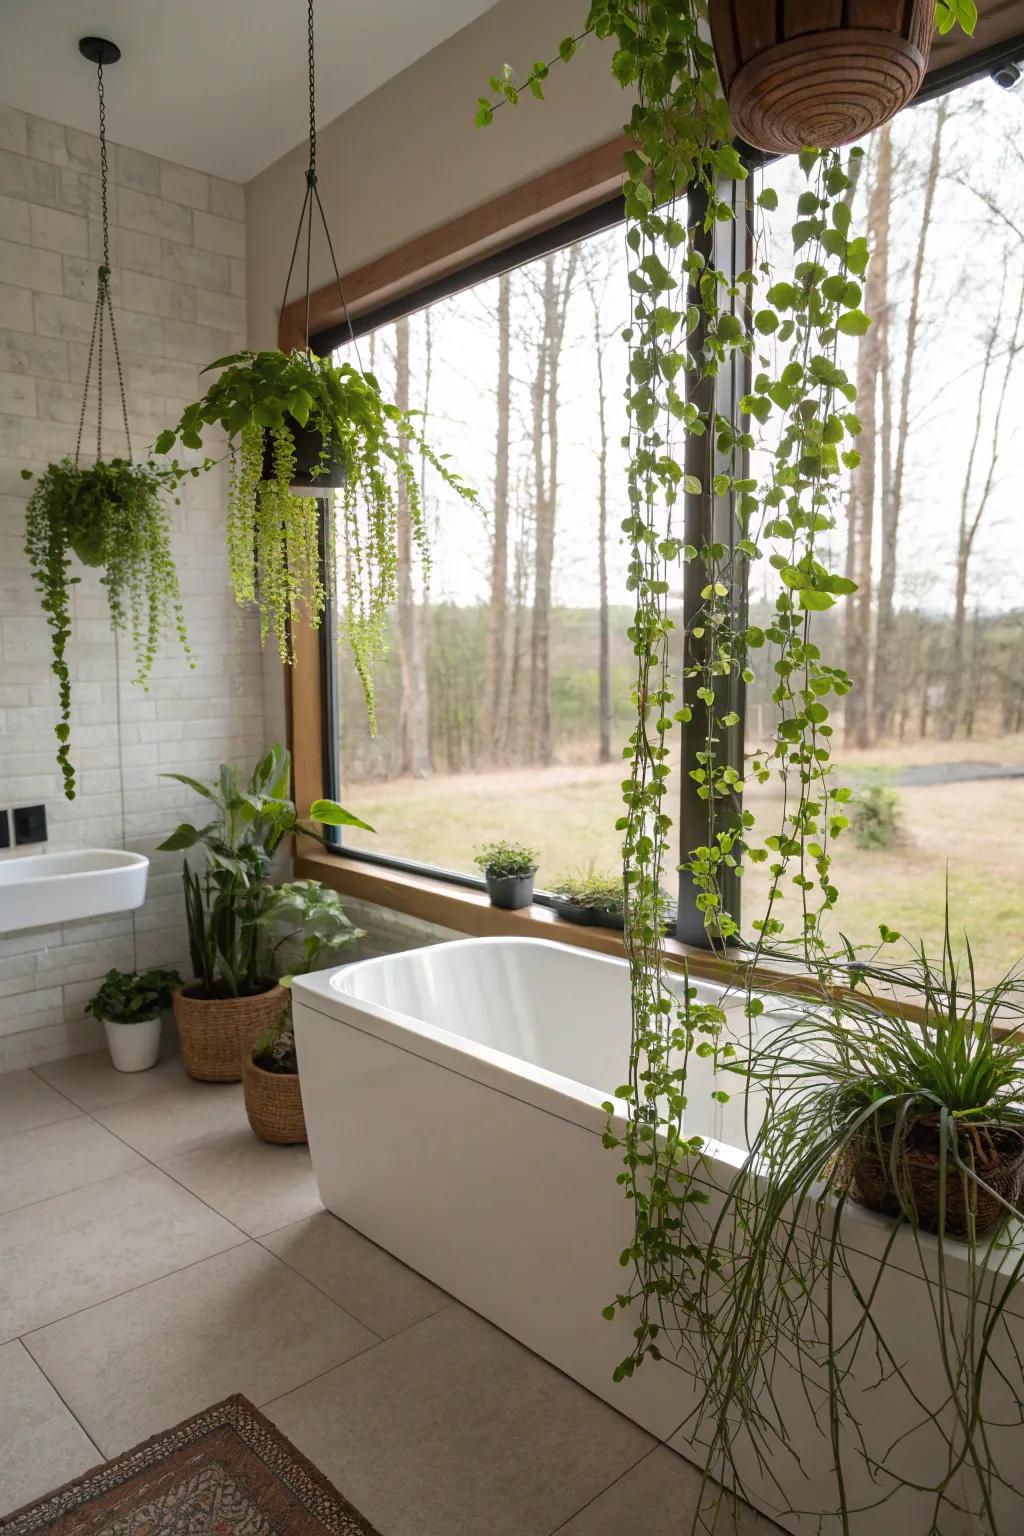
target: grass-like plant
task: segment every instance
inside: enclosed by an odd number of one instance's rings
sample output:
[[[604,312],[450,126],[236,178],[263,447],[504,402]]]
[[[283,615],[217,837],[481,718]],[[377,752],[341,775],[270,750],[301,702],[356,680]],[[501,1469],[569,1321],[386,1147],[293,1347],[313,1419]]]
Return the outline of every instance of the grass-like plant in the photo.
[[[135,683],[146,689],[163,632],[171,628],[190,657],[179,585],[171,550],[169,517],[163,498],[173,493],[186,473],[176,462],[161,466],[116,458],[81,467],[69,457],[50,464],[36,483],[27,506],[25,549],[51,634],[51,669],[58,681],[60,715],[55,730],[66,798],[75,798],[75,771],[71,761],[71,676],[65,652],[72,635],[71,589],[81,578],[73,573],[72,554],[84,565],[101,569],[114,631],[130,630],[135,659]]]
[[[560,877],[552,887],[552,894],[565,901],[577,906],[620,916],[624,909],[624,890],[622,877],[593,871],[580,875],[567,874]]]
[[[1021,1359],[1004,1315],[1008,1298],[1024,1276],[1024,1246],[1006,1233],[1020,1215],[1021,1160],[1024,1156],[1024,974],[1017,968],[992,987],[978,988],[968,945],[963,963],[953,956],[948,921],[941,960],[919,949],[905,966],[867,962],[820,975],[821,993],[775,1020],[756,996],[747,1003],[751,1026],[747,1049],[719,1063],[764,1103],[749,1131],[749,1153],[710,1223],[693,1290],[662,1298],[662,1322],[673,1316],[699,1382],[701,1403],[690,1432],[708,1448],[704,1502],[694,1529],[713,1530],[724,1485],[743,1494],[737,1445],[747,1445],[762,1471],[790,1455],[783,1378],[796,1369],[809,1390],[822,1392],[823,1454],[835,1459],[838,1525],[845,1532],[864,1505],[850,1491],[850,1460],[868,1468],[872,1505],[882,1505],[906,1483],[898,1462],[879,1455],[862,1419],[865,1391],[902,1389],[904,1408],[892,1409],[895,1445],[927,1427],[940,1437],[941,1452],[921,1488],[933,1501],[932,1533],[946,1532],[957,1515],[961,1478],[985,1530],[1000,1531],[996,1495],[1003,1480],[988,1433],[991,1391]],[[902,1227],[916,1249],[915,1282],[922,1286],[922,1319],[933,1318],[944,1400],[926,1401],[902,1339],[892,1336],[880,1293],[887,1269],[907,1264],[894,1251]],[[867,1203],[896,1217],[872,1269],[844,1239],[843,1210],[867,1193]],[[657,1327],[637,1349],[656,1354],[667,1346]],[[910,1000],[923,1009],[923,1022],[912,1022],[898,1010]],[[831,983],[854,981],[853,991],[837,995]],[[1016,1391],[1016,1415],[1024,1426],[1024,1404]]]
[[[396,595],[399,516],[408,516],[413,543],[425,571],[429,570],[429,548],[417,463],[423,457],[447,486],[469,501],[475,494],[426,443],[410,415],[385,399],[374,375],[308,351],[243,351],[217,360],[207,368],[222,370],[202,399],[188,406],[176,427],[159,434],[155,450],[168,453],[178,440],[185,448],[200,449],[204,428],[219,424],[229,436],[231,472],[228,501],[228,550],[230,577],[237,601],[259,603],[262,641],[273,633],[283,662],[293,661],[292,627],[301,613],[317,627],[325,606],[319,500],[290,490],[296,462],[294,430],[310,428],[319,435],[319,455],[310,472],[314,480],[336,464],[345,470],[345,486],[338,494],[343,548],[344,609],[341,628],[348,640],[374,725],[372,664],[384,646],[386,614]],[[338,545],[335,516],[327,516],[324,526],[328,573],[337,570]],[[264,474],[268,439],[271,474]]]
[[[474,862],[486,876],[494,879],[523,878],[534,874],[538,866],[537,852],[525,846],[505,841],[496,841],[482,846],[474,856]]]

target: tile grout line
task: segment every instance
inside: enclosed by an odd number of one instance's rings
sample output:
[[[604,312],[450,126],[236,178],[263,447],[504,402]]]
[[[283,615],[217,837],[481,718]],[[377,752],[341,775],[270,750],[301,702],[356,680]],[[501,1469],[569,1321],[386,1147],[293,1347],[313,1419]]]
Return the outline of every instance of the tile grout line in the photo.
[[[602,1488],[550,1532],[546,1536],[558,1536],[559,1532],[566,1530],[580,1515],[590,1508],[607,1493],[614,1488],[652,1456],[658,1449],[667,1448],[663,1442],[658,1442],[647,1450],[638,1460],[625,1469],[607,1485]]]
[[[47,1372],[27,1347],[22,1337],[10,1342],[17,1342],[31,1363],[39,1372],[68,1414],[81,1430],[86,1439],[95,1452],[99,1463],[104,1463],[108,1460],[78,1416],[71,1407]]]

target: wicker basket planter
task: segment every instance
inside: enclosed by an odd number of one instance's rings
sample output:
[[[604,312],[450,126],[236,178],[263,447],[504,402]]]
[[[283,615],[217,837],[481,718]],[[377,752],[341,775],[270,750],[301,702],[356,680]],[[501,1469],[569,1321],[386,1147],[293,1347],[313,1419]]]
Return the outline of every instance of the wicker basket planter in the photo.
[[[247,1053],[243,1066],[244,1097],[247,1116],[255,1135],[266,1142],[283,1145],[305,1143],[307,1138],[298,1073],[275,1073],[264,1070],[251,1059],[251,1053]]]
[[[834,147],[857,139],[894,115],[917,94],[927,69],[935,16],[934,0],[786,0],[711,0],[710,18],[715,50],[735,132],[749,144],[774,153],[792,153],[807,145]]]
[[[1024,1173],[1024,1132],[1004,1125],[960,1130],[960,1155],[967,1164],[973,1152],[975,1172],[993,1191],[1014,1206],[1019,1205]],[[941,1186],[938,1119],[934,1116],[924,1116],[908,1124],[900,1157],[905,1180],[912,1195],[921,1229],[938,1231]],[[882,1155],[873,1136],[865,1136],[850,1158],[850,1190],[852,1197],[868,1208],[890,1216],[901,1216],[903,1208],[892,1184],[888,1148],[883,1140]],[[946,1189],[945,1234],[966,1237],[972,1210],[976,1235],[990,1229],[1008,1213],[995,1195],[947,1167]]]
[[[197,995],[198,982],[174,990],[172,996],[173,1010],[179,1036],[183,1061],[190,1076],[200,1081],[231,1082],[241,1080],[243,1056],[251,1053],[251,1047],[257,1036],[275,1021],[288,1001],[287,991],[276,983],[269,984],[263,993],[239,998],[210,999]]]

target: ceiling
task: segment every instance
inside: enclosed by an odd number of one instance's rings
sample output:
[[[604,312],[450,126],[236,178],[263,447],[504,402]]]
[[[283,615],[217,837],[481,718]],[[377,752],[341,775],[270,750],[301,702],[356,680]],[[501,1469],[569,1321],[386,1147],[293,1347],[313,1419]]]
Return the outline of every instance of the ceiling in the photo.
[[[979,19],[973,39],[967,38],[957,27],[943,37],[936,37],[932,50],[931,64],[933,69],[953,64],[958,60],[1024,35],[1024,0],[978,0]]]
[[[95,133],[98,124],[94,69],[78,54],[78,38],[90,34],[108,37],[122,48],[123,59],[106,73],[109,138],[169,160],[243,183],[299,143],[306,134],[306,7],[301,0],[0,0],[0,102]],[[496,0],[320,0],[316,15],[318,124],[325,124],[492,7]]]

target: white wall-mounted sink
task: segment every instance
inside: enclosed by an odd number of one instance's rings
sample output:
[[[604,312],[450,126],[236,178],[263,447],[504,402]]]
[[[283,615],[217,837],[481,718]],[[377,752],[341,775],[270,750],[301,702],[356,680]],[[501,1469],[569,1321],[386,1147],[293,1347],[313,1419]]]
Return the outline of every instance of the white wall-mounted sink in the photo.
[[[86,849],[0,859],[0,933],[36,927],[48,927],[73,920],[139,908],[145,900],[149,861],[144,855],[116,850]]]

